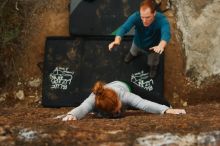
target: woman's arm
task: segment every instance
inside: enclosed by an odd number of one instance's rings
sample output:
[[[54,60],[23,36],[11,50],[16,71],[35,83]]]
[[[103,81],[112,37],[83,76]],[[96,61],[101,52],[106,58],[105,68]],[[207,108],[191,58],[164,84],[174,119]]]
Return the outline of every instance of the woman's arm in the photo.
[[[186,111],[183,109],[173,109],[167,106],[163,105],[144,99],[137,95],[129,92],[125,92],[124,97],[125,102],[129,105],[141,110],[142,110],[146,112],[152,113],[169,114],[186,114]]]
[[[168,111],[169,107],[153,102],[152,102],[148,100],[144,99],[137,95],[129,92],[125,92],[124,94],[124,98],[123,99],[125,103],[131,106],[144,111],[147,112],[152,113],[156,113],[163,114],[167,109]]]
[[[69,112],[67,114],[62,120],[64,121],[73,120],[77,120],[82,118],[87,114],[92,111],[95,105],[95,96],[92,92],[89,97],[81,103],[82,104],[77,107],[73,109]]]

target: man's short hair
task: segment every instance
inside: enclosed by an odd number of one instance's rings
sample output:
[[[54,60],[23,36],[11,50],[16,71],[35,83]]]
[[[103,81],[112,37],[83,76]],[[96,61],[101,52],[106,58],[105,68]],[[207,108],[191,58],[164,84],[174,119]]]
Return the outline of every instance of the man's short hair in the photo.
[[[140,4],[139,8],[141,9],[142,8],[150,8],[152,13],[154,13],[156,10],[156,2],[153,0],[143,0]]]

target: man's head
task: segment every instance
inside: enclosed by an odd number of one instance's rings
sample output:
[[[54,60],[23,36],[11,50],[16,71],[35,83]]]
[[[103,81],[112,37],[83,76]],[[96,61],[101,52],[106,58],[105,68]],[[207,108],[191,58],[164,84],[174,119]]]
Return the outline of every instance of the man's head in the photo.
[[[140,13],[141,19],[143,23],[144,26],[147,27],[154,21],[154,18],[156,14],[156,6],[154,1],[152,0],[145,0],[141,2],[140,7]]]

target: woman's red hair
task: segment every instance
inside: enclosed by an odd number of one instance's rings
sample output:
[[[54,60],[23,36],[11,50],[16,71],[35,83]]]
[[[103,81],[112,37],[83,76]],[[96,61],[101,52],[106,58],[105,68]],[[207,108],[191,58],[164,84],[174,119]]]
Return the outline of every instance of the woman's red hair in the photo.
[[[114,90],[108,88],[104,88],[104,83],[100,81],[99,81],[97,82],[96,82],[92,90],[92,92],[96,95],[95,98],[95,105],[97,108],[110,113],[113,113],[116,107],[118,107],[119,102],[119,98],[115,91],[112,91]]]

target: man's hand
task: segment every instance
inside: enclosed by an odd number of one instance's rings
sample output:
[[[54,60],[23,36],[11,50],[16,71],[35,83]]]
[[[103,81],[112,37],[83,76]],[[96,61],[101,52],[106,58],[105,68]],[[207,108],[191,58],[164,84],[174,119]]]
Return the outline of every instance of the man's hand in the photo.
[[[113,51],[112,50],[116,45],[120,45],[121,39],[121,37],[120,36],[116,36],[114,41],[112,42],[108,45],[109,51]]]
[[[117,45],[119,45],[114,42],[116,41],[114,41],[110,43],[108,47],[110,52],[111,51],[112,51],[113,48]]]
[[[67,114],[63,119],[62,117],[62,121],[68,121],[72,120],[76,120],[78,119],[74,116],[70,114]]]
[[[167,42],[163,40],[162,39],[158,45],[151,48],[149,49],[152,50],[157,53],[162,54],[164,50],[165,46],[166,48]]]
[[[157,53],[162,54],[164,50],[164,48],[159,46],[155,46],[149,49],[152,50]]]

